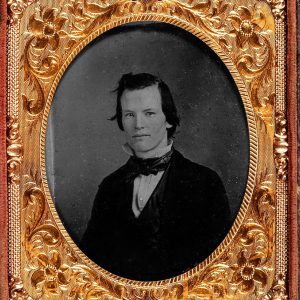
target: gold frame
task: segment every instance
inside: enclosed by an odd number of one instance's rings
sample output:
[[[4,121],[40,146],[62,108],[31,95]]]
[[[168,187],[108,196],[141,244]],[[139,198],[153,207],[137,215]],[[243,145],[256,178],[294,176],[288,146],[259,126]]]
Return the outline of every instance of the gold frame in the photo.
[[[11,22],[8,27],[8,140],[9,242],[9,270],[11,278],[10,297],[48,299],[157,299],[286,299],[287,251],[287,148],[285,89],[285,25],[284,2],[280,0],[232,0],[228,2],[220,0],[204,1],[154,0],[114,0],[110,1],[38,0],[33,1],[11,0],[9,4]],[[66,68],[83,47],[102,33],[118,25],[134,21],[160,21],[176,25],[192,33],[211,47],[228,67],[239,89],[247,115],[250,141],[250,162],[247,186],[243,202],[234,224],[226,238],[210,257],[193,269],[175,278],[154,282],[139,282],[125,279],[109,273],[92,263],[76,246],[66,232],[57,215],[48,189],[45,173],[45,135],[48,115],[55,89]]]

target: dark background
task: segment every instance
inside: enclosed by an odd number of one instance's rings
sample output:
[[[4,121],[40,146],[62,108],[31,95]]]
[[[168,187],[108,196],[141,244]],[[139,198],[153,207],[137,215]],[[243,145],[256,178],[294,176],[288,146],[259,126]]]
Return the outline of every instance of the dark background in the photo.
[[[205,44],[188,32],[169,24],[144,22],[117,27],[100,36],[81,51],[68,68],[60,82],[55,93],[49,117],[46,145],[46,158],[48,182],[56,207],[62,221],[73,240],[77,243],[84,232],[89,219],[94,197],[103,178],[124,164],[129,156],[124,153],[121,146],[125,141],[122,133],[115,122],[107,120],[114,114],[116,97],[113,92],[122,74],[130,72],[134,73],[147,72],[159,76],[169,85],[181,118],[181,125],[174,141],[175,148],[191,160],[215,170],[221,178],[226,189],[234,219],[237,214],[243,197],[247,178],[249,159],[249,151],[248,130],[242,101],[235,84],[228,70],[215,53]]]

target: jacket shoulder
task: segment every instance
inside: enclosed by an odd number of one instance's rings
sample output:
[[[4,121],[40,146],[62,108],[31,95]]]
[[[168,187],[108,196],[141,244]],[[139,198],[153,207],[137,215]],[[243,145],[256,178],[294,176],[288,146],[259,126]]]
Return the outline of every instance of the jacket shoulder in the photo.
[[[180,153],[177,150],[175,153],[175,166],[178,171],[180,171],[180,176],[185,182],[185,180],[190,181],[200,181],[205,180],[205,181],[209,180],[210,181],[214,179],[216,180],[220,180],[218,175],[216,172],[209,168],[205,166],[196,163],[186,158]]]
[[[109,186],[113,184],[117,183],[121,180],[123,179],[127,172],[127,169],[126,164],[115,170],[115,171],[104,178],[101,183],[100,186],[105,186],[109,185]]]
[[[173,186],[178,185],[176,192],[181,191],[183,199],[189,203],[196,204],[201,208],[200,210],[204,211],[208,214],[215,216],[222,216],[220,219],[224,218],[230,220],[231,216],[227,195],[222,180],[216,172],[209,168],[195,163],[184,157],[177,151],[176,158],[175,167],[173,171]]]

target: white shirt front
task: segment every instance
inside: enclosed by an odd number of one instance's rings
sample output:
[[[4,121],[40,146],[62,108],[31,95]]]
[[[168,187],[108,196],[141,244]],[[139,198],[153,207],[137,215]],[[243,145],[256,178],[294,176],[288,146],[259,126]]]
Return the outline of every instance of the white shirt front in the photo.
[[[156,175],[152,174],[148,175],[140,175],[135,178],[134,183],[133,191],[132,208],[134,214],[137,219],[146,205],[152,194],[157,185],[161,179],[165,171],[159,171]],[[159,149],[152,158],[156,158],[160,157],[164,155],[171,150],[173,142],[171,141],[168,146]],[[130,155],[133,155],[133,151],[127,143],[123,147],[124,151]]]

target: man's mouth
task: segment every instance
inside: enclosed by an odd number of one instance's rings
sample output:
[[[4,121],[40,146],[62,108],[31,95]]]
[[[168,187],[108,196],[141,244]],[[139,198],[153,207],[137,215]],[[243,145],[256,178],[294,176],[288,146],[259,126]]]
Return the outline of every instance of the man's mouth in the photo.
[[[134,138],[138,138],[142,137],[151,136],[147,134],[137,134],[132,136]]]

